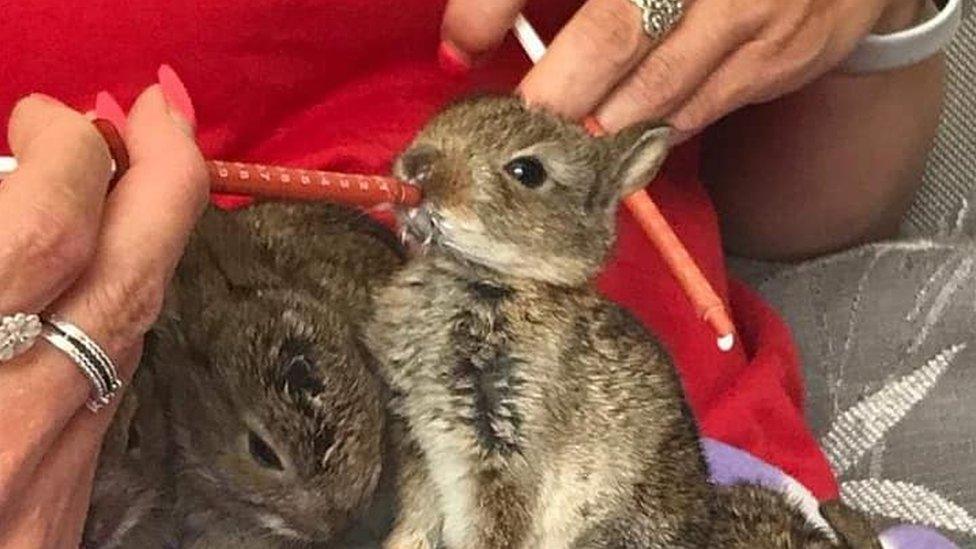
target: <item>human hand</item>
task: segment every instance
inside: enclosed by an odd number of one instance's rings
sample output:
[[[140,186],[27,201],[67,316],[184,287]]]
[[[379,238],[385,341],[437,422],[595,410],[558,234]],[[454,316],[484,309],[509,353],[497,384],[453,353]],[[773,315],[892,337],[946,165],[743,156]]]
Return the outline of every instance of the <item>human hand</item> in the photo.
[[[9,143],[19,162],[19,169],[0,184],[0,293],[0,311],[46,312],[70,320],[97,342],[115,362],[124,381],[132,378],[144,335],[160,312],[165,288],[180,257],[189,234],[208,199],[207,171],[193,139],[192,121],[178,111],[181,102],[155,84],[142,93],[131,110],[124,136],[132,165],[107,197],[111,161],[105,144],[89,120],[52,99],[34,94],[18,103],[9,122]],[[41,340],[25,354],[0,366],[0,483],[0,547],[77,547],[81,535],[101,440],[112,418],[114,405],[94,415],[82,407],[92,390],[88,380],[67,356]]]
[[[627,0],[588,0],[554,39],[547,53],[522,81],[519,90],[529,103],[541,105],[567,117],[581,118],[592,112],[607,130],[613,132],[641,120],[666,119],[684,135],[694,133],[741,106],[772,100],[804,86],[840,63],[872,29],[885,31],[912,23],[926,0],[686,0],[684,19],[656,46],[643,31],[639,9]],[[443,24],[443,38],[462,64],[487,52],[500,42],[527,0],[449,0]]]

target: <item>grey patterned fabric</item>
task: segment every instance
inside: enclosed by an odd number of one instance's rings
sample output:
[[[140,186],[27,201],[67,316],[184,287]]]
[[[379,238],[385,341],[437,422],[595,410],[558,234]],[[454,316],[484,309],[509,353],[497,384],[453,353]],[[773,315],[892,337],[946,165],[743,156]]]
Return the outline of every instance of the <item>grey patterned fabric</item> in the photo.
[[[972,91],[976,83],[976,17],[972,8],[975,2],[971,0],[966,4],[966,16],[955,40],[947,52],[949,70],[947,76],[947,91],[944,118],[927,166],[924,183],[906,220],[905,227],[906,233],[914,236],[935,235],[976,234],[976,213],[971,205],[976,191],[976,123],[972,120],[976,109],[976,94]]]
[[[808,419],[841,481],[842,495],[852,505],[884,519],[930,525],[954,536],[963,546],[976,546],[976,330],[976,246],[967,240],[915,241],[873,245],[772,272],[751,271],[754,284],[779,310],[794,331],[807,378],[808,396]]]

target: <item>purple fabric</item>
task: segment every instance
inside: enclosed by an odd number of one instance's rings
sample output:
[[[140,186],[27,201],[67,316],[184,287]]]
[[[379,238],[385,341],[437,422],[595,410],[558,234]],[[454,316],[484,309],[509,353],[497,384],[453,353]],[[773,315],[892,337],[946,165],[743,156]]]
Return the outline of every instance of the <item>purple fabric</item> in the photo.
[[[747,452],[708,437],[702,439],[702,445],[709,468],[712,481],[719,485],[729,485],[746,482],[758,484],[773,489],[781,490],[786,481],[786,475],[779,469],[760,460]]]
[[[747,452],[713,439],[703,438],[701,443],[710,471],[710,477],[716,485],[729,485],[746,482],[760,485],[775,490],[784,490],[790,478],[781,470],[760,460]],[[899,525],[887,529],[879,536],[886,549],[954,549],[959,546],[929,528],[912,525]]]
[[[912,525],[897,525],[886,530],[879,536],[885,546],[892,549],[957,549],[957,545],[929,528]]]

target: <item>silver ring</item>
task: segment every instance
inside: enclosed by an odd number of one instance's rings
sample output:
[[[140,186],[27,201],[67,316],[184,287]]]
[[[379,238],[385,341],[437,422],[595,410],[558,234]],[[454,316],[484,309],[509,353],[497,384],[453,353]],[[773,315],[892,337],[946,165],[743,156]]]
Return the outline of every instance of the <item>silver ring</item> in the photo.
[[[642,21],[644,30],[656,43],[668,35],[681,19],[684,11],[683,0],[629,0],[642,11]]]
[[[46,318],[40,320],[43,326],[42,337],[52,345],[66,354],[78,367],[89,380],[92,386],[91,395],[86,405],[91,411],[96,412],[111,401],[122,386],[115,365],[103,350],[91,338],[75,325],[60,319]]]
[[[42,330],[41,320],[37,314],[17,313],[9,316],[0,316],[0,363],[8,361],[21,355],[33,346]]]

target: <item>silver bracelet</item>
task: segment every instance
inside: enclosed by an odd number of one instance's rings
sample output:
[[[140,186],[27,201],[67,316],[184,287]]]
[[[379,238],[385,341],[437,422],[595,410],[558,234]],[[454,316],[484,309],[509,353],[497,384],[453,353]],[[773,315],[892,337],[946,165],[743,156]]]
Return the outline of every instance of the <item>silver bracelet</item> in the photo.
[[[889,34],[879,35],[872,34],[863,39],[852,54],[839,67],[840,71],[853,74],[889,71],[913,65],[934,55],[950,43],[961,23],[963,10],[962,0],[947,0],[942,8],[930,10],[930,17],[923,22],[910,28]]]

